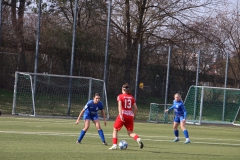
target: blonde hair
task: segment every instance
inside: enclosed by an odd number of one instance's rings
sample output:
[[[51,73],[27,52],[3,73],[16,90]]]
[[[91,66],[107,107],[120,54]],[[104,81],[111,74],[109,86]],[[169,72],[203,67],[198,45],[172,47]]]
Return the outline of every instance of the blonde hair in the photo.
[[[175,97],[175,96],[179,96],[179,97],[182,102],[182,98],[180,94],[179,93],[175,93],[177,94],[174,94],[174,99]]]

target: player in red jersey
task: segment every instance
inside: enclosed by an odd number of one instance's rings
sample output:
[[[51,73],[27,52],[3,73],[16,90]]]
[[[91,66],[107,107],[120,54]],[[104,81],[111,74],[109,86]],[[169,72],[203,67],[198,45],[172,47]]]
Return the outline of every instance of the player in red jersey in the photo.
[[[122,87],[122,94],[118,95],[117,99],[118,105],[118,110],[119,114],[116,119],[114,125],[112,141],[113,145],[110,149],[112,150],[117,149],[118,135],[118,130],[119,132],[124,125],[127,130],[128,134],[128,135],[138,142],[140,149],[144,148],[143,147],[143,142],[142,144],[141,140],[137,134],[133,132],[134,124],[134,117],[136,114],[138,109],[135,101],[134,97],[131,95],[130,90],[128,83],[125,83]]]

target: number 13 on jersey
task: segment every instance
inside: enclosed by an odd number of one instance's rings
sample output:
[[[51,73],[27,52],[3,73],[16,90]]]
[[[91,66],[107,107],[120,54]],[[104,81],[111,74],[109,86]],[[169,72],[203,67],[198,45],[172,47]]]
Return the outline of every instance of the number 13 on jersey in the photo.
[[[125,98],[124,101],[125,101],[124,108],[129,108],[127,109],[131,108],[132,104],[132,100],[129,98]]]

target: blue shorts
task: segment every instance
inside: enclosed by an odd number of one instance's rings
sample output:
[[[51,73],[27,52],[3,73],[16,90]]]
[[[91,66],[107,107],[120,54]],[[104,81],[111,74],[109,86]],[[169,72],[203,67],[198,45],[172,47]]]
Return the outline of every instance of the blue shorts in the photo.
[[[83,120],[90,120],[94,121],[99,119],[98,116],[99,115],[93,115],[87,114],[85,115],[84,113]]]
[[[174,122],[179,123],[183,121],[184,117],[185,116],[175,116],[174,118]]]

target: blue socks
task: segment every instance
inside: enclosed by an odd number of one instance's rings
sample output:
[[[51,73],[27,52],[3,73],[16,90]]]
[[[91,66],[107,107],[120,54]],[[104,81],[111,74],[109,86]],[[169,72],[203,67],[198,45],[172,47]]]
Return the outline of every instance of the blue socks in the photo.
[[[179,131],[178,130],[174,130],[174,133],[175,137],[179,137]]]
[[[189,138],[189,135],[187,130],[184,130],[183,133],[185,137],[185,138]],[[175,137],[179,137],[179,131],[178,130],[174,130],[174,133]]]
[[[103,143],[104,141],[105,143],[105,139],[104,134],[102,129],[101,129],[97,131],[99,132],[98,133]]]
[[[83,138],[86,132],[87,131],[82,130],[78,138],[78,140],[80,143]]]
[[[97,131],[99,132],[98,133],[103,143],[104,141],[105,143],[105,139],[104,134],[102,129]],[[81,130],[80,134],[78,138],[78,141],[81,142],[86,132],[87,131]]]
[[[188,131],[186,130],[184,130],[183,133],[185,137],[185,138],[189,138]]]

